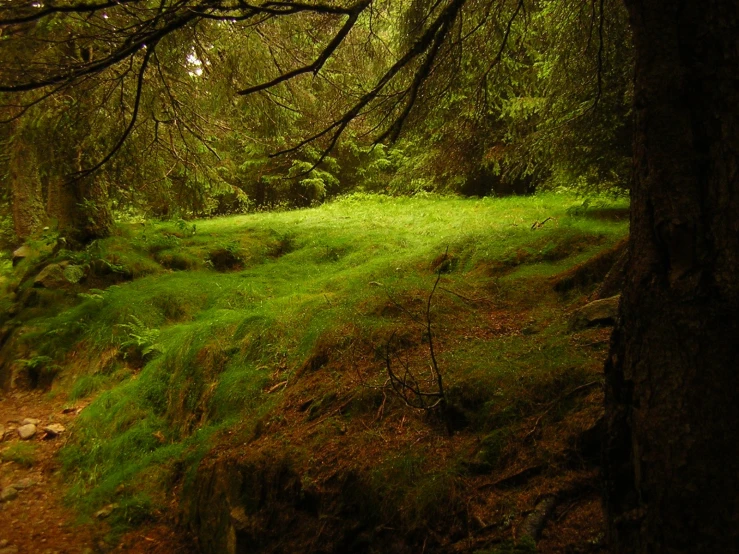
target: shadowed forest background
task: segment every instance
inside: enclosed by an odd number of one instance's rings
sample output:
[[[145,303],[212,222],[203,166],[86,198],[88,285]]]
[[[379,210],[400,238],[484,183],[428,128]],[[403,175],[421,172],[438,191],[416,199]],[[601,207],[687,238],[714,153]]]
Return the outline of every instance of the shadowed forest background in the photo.
[[[734,268],[739,246],[731,213],[739,204],[735,169],[738,127],[732,94],[739,75],[734,37],[739,11],[735,1],[692,2],[413,0],[260,3],[220,0],[61,2],[0,1],[0,445],[0,553],[40,552],[48,543],[63,552],[465,553],[732,552],[739,544],[733,525],[737,407],[731,374],[739,297]]]
[[[530,5],[481,5],[452,27],[438,31],[450,39],[433,52],[408,62],[425,77],[421,87],[411,70],[395,77],[334,141],[335,125],[388,71],[388,67],[422,37],[427,7],[421,3],[359,4],[364,11],[340,47],[315,75],[311,72],[247,95],[248,88],[315,62],[344,22],[344,17],[310,13],[279,17],[266,15],[242,25],[224,15],[222,20],[205,19],[180,33],[168,35],[103,73],[92,72],[95,60],[109,58],[124,38],[117,29],[132,23],[144,43],[146,29],[140,20],[152,14],[140,7],[75,17],[42,18],[30,33],[20,25],[4,25],[2,72],[6,90],[78,71],[79,82],[26,93],[6,96],[4,119],[4,237],[8,246],[48,226],[81,243],[111,234],[113,221],[149,217],[177,219],[311,206],[350,192],[375,192],[396,195],[435,192],[480,196],[530,193],[537,189],[564,189],[577,192],[624,191],[629,177],[632,56],[626,14],[617,2],[602,6],[543,2]],[[299,144],[329,128],[330,132],[293,151]],[[424,67],[433,53],[435,67]]]

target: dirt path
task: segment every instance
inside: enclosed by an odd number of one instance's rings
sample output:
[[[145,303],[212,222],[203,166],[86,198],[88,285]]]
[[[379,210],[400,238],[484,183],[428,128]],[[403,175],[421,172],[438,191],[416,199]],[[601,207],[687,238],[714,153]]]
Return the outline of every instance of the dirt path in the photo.
[[[4,426],[4,436],[0,445],[0,499],[5,498],[0,504],[0,554],[89,554],[96,551],[98,542],[92,527],[75,525],[75,515],[63,502],[64,489],[55,454],[63,443],[66,428],[70,426],[77,414],[77,410],[65,411],[64,406],[39,393],[13,392],[0,398],[0,426]],[[23,426],[25,420],[37,429],[31,438],[22,441],[17,429]],[[42,429],[52,424],[62,425],[56,429],[61,433],[55,437]]]
[[[163,523],[135,530],[128,534],[115,546],[106,544],[103,538],[107,530],[104,520],[89,524],[78,524],[76,513],[64,503],[65,486],[57,454],[84,403],[65,409],[64,401],[52,399],[46,394],[31,392],[12,392],[0,396],[0,554],[95,554],[114,551],[135,554],[181,554],[193,552],[192,541]],[[24,426],[24,422],[36,428],[35,435],[25,440],[21,439],[18,429]],[[43,430],[55,424],[58,436]]]

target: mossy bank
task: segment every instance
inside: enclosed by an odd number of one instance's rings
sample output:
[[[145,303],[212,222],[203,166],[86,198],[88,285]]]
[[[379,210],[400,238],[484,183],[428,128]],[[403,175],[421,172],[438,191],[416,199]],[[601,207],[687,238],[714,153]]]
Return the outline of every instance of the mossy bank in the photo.
[[[595,482],[601,367],[610,330],[595,326],[573,333],[568,327],[569,313],[595,292],[609,265],[567,287],[557,286],[573,269],[615,247],[629,231],[624,202],[600,199],[587,204],[566,195],[470,200],[436,197],[396,198],[356,195],[313,209],[204,220],[119,225],[114,236],[72,253],[53,234],[29,244],[30,253],[13,268],[6,268],[0,375],[4,387],[38,387],[66,398],[70,405],[86,404],[60,456],[70,484],[67,499],[84,520],[111,503],[109,542],[114,545],[126,528],[165,518],[189,530],[203,552],[468,552],[525,547],[520,530],[543,497],[553,497],[569,508],[538,537],[540,551],[599,552],[599,502]],[[430,365],[430,342],[444,386],[444,410],[408,408],[391,374],[414,378],[418,389],[437,395]],[[41,282],[38,274],[56,263],[58,278]]]

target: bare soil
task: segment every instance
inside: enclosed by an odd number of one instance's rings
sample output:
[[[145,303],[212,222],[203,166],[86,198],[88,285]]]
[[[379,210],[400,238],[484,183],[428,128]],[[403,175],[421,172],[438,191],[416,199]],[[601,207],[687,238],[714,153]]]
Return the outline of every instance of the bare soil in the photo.
[[[192,541],[165,523],[158,523],[132,531],[114,546],[106,542],[107,525],[103,518],[81,523],[77,513],[63,502],[67,491],[57,455],[78,415],[85,407],[84,402],[70,406],[39,392],[12,392],[0,398],[0,424],[6,429],[0,445],[0,491],[15,484],[23,485],[18,491],[17,497],[0,503],[0,554],[93,554],[109,552],[126,552],[134,554],[188,554],[194,551]],[[26,418],[41,420],[36,435],[24,442],[33,447],[33,461],[23,464],[10,460],[4,461],[3,453],[12,452],[21,441],[17,429]],[[52,423],[62,424],[68,430],[53,438],[44,432],[42,428]]]

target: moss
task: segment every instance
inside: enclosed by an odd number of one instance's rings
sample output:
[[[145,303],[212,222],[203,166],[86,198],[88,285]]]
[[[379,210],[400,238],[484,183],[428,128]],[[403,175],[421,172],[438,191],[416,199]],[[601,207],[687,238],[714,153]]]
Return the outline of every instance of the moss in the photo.
[[[35,464],[37,459],[37,445],[25,442],[15,442],[1,451],[0,452],[0,459],[4,462],[13,462],[24,467],[29,468]]]
[[[363,389],[354,378],[361,370],[368,385],[384,383],[383,346],[394,331],[412,363],[427,367],[427,337],[419,328],[436,270],[445,272],[431,311],[439,358],[451,401],[470,424],[470,433],[485,433],[480,461],[493,467],[504,451],[506,432],[531,415],[560,388],[585,382],[590,355],[573,346],[563,331],[558,296],[541,284],[617,242],[627,232],[627,222],[568,214],[571,197],[548,195],[494,200],[351,197],[310,210],[209,219],[197,223],[196,233],[161,223],[123,227],[117,235],[101,241],[75,263],[97,265],[80,296],[41,302],[24,316],[24,345],[57,366],[71,398],[99,395],[80,416],[81,423],[61,457],[73,487],[68,498],[84,513],[93,514],[125,485],[132,506],[129,521],[138,521],[161,500],[155,495],[145,502],[139,494],[159,490],[176,475],[188,474],[210,445],[225,440],[227,430],[239,428],[243,437],[263,436],[267,421],[280,430],[292,405],[316,397],[313,407],[299,415],[314,426],[347,397],[352,399],[343,418],[374,416],[384,401],[382,394]],[[393,452],[375,468],[370,479],[374,506],[401,505],[409,526],[420,525],[439,503],[454,503],[460,468],[453,460],[432,469],[425,453]],[[97,362],[102,352],[120,350],[115,371],[101,372]],[[554,216],[558,224],[532,230],[530,223]],[[520,330],[532,318],[540,332],[525,337]],[[103,269],[131,280],[104,280]],[[226,251],[231,261],[222,265],[214,253]],[[506,273],[491,275],[490,268],[504,268]],[[320,440],[329,442],[335,434],[325,432]]]

